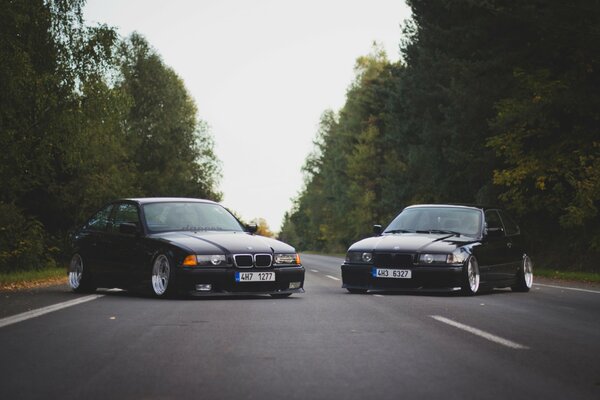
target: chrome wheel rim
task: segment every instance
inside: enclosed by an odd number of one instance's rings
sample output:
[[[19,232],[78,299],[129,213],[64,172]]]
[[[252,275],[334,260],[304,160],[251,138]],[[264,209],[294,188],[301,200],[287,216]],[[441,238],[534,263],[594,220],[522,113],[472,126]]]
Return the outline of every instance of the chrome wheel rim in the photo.
[[[480,276],[478,266],[476,261],[472,256],[468,262],[467,270],[467,274],[469,286],[472,293],[476,293],[479,287],[480,280]]]
[[[527,288],[531,288],[533,283],[533,267],[531,259],[527,256],[525,256],[523,262],[523,272],[524,282]]]
[[[81,257],[79,254],[75,254],[72,258],[70,263],[68,281],[69,279],[69,284],[72,289],[76,289],[80,286],[83,273],[83,262]]]
[[[155,294],[159,295],[163,295],[166,291],[168,286],[170,273],[170,267],[168,259],[165,255],[159,255],[155,260],[153,265],[152,276],[152,286]]]

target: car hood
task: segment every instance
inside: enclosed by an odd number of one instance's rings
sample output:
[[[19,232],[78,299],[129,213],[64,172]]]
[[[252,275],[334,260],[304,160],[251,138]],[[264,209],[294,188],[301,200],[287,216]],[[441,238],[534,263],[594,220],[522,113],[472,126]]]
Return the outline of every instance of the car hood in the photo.
[[[281,253],[295,253],[295,249],[291,246],[277,240],[261,236],[253,235],[243,232],[181,232],[168,232],[150,235],[152,238],[167,242],[185,249],[196,254],[228,254]]]
[[[464,236],[460,236],[444,234],[430,234],[405,233],[401,234],[392,234],[375,237],[367,238],[353,244],[348,251],[388,252],[438,252],[442,253],[451,252],[458,247],[471,243],[476,242],[476,239]]]

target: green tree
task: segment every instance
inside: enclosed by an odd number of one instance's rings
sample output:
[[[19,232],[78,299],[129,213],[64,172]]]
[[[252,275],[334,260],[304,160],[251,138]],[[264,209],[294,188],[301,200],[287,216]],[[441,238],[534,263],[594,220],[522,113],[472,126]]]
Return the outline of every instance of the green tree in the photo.
[[[120,46],[122,78],[118,86],[131,97],[132,104],[125,123],[125,140],[128,151],[137,171],[138,184],[142,195],[153,196],[190,196],[219,200],[221,195],[216,189],[220,168],[213,150],[214,145],[206,124],[198,119],[196,106],[181,80],[173,70],[165,65],[160,57],[140,34],[133,34]]]
[[[405,37],[401,44],[402,62],[390,64],[376,51],[358,60],[356,78],[347,93],[346,103],[339,113],[328,112],[315,141],[315,149],[305,164],[305,183],[284,223],[281,235],[296,238],[303,249],[338,251],[351,242],[367,234],[371,222],[386,222],[405,205],[426,202],[492,203],[504,206],[516,213],[537,260],[555,266],[593,269],[600,250],[600,141],[597,128],[600,115],[599,33],[600,3],[578,0],[573,2],[549,1],[515,2],[504,0],[443,0],[439,1],[409,0],[414,19],[405,26]]]
[[[86,88],[89,82],[96,80],[110,68],[111,51],[116,39],[115,31],[104,26],[88,27],[83,26],[81,8],[84,1],[68,0],[42,1],[24,1],[14,0],[0,2],[0,51],[2,55],[0,66],[0,145],[0,179],[3,183],[0,198],[5,205],[0,211],[14,209],[27,222],[18,226],[3,225],[2,230],[13,232],[14,244],[3,242],[2,247],[18,248],[19,230],[31,229],[30,239],[38,242],[31,244],[30,249],[45,248],[46,242],[72,224],[78,218],[72,207],[79,199],[71,197],[62,189],[74,181],[79,163],[76,144],[82,142],[81,124],[87,117],[81,107],[82,92],[86,91],[88,98],[92,95]],[[34,251],[27,268],[39,267],[45,263],[46,257],[36,257]],[[7,223],[20,219],[3,216],[2,220]],[[16,262],[19,268],[25,268],[25,264]]]
[[[172,195],[220,198],[216,186],[219,175],[219,165],[213,151],[213,142],[205,123],[197,119],[196,108],[181,80],[160,58],[141,37],[135,36],[122,43],[113,29],[103,25],[90,27],[83,24],[82,9],[84,0],[1,0],[0,5],[0,131],[0,224],[0,269],[35,268],[45,265],[48,254],[57,255],[66,231],[106,201],[117,197],[151,195]]]
[[[305,174],[305,187],[296,200],[293,212],[287,218],[282,229],[282,237],[293,236],[298,240],[297,247],[337,252],[344,251],[351,242],[369,234],[372,224],[388,217],[390,211],[383,206],[386,180],[390,177],[389,169],[398,167],[395,149],[391,149],[385,123],[385,104],[390,94],[392,78],[400,67],[392,66],[379,46],[375,45],[371,54],[358,59],[355,67],[356,77],[348,91],[346,103],[338,114],[328,111],[323,114],[313,153],[308,157],[303,169]],[[295,233],[288,231],[293,227]]]

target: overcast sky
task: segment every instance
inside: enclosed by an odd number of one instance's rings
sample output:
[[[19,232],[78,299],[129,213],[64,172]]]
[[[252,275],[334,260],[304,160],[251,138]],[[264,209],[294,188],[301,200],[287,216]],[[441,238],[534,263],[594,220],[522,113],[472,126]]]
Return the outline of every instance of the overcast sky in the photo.
[[[327,109],[339,110],[344,104],[346,91],[354,77],[353,67],[357,57],[368,54],[374,41],[382,44],[391,60],[398,60],[402,26],[411,12],[402,0],[300,0],[296,1],[207,0],[89,0],[83,12],[88,24],[105,23],[116,28],[123,37],[135,31],[141,33],[183,80],[197,104],[200,118],[208,123],[216,144],[216,154],[222,162],[223,177],[219,188],[224,194],[223,204],[238,213],[246,222],[262,216],[273,230],[278,232],[285,212],[291,209],[293,198],[299,193],[303,183],[301,168],[307,155],[311,150],[321,114]]]

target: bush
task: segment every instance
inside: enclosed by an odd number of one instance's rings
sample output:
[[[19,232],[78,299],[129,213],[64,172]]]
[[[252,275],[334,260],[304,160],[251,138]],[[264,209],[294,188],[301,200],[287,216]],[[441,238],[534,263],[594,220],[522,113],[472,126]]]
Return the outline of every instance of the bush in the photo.
[[[46,266],[47,262],[45,251],[44,229],[42,224],[34,218],[26,217],[19,208],[12,204],[0,203],[0,273],[5,273],[17,271],[40,269]]]

